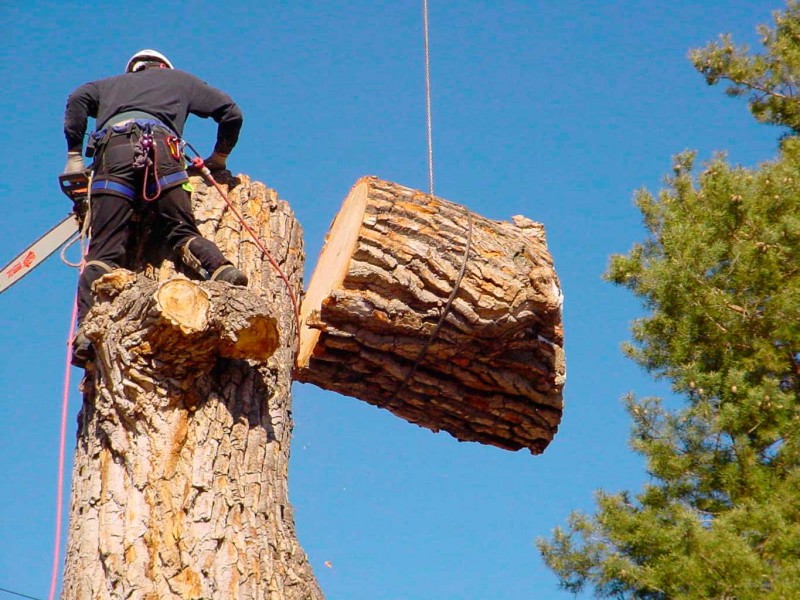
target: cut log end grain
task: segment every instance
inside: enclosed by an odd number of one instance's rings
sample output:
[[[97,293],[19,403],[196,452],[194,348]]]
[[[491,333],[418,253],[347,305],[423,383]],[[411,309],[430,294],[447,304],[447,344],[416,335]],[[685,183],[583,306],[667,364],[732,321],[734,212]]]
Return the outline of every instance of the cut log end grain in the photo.
[[[361,180],[353,189],[346,199],[341,210],[335,219],[326,238],[323,250],[316,265],[304,297],[300,312],[301,323],[305,322],[312,313],[318,314],[323,301],[329,297],[332,291],[341,286],[346,275],[351,258],[355,251],[367,201],[368,183]],[[306,367],[321,332],[317,328],[301,327],[300,344],[296,363],[302,367]]]
[[[93,314],[99,317],[101,312],[114,323],[100,326],[98,317],[89,319],[85,331],[101,356],[109,355],[106,364],[111,364],[111,356],[119,347],[130,348],[135,356],[156,358],[150,364],[150,368],[174,370],[178,363],[184,368],[194,368],[204,371],[216,361],[216,356],[232,359],[268,361],[281,345],[279,322],[274,305],[248,289],[219,282],[200,282],[177,276],[160,283],[123,269],[119,269],[98,279],[93,287],[98,297]]]
[[[247,325],[234,333],[231,340],[226,339],[221,342],[219,352],[221,356],[234,359],[244,359],[267,360],[274,354],[280,343],[279,331],[276,319],[272,317],[256,316],[248,320]]]
[[[208,294],[198,285],[188,280],[182,279],[173,279],[162,284],[156,293],[157,308],[163,317],[171,323],[177,326],[186,334],[204,331],[208,325],[208,313],[210,306]]]
[[[357,181],[331,226],[301,308],[301,341],[296,378],[385,408],[404,419],[435,431],[445,430],[461,441],[476,441],[508,449],[527,448],[538,455],[554,437],[561,418],[565,372],[562,325],[562,295],[542,225],[518,215],[512,223],[487,220],[457,204],[369,176]]]

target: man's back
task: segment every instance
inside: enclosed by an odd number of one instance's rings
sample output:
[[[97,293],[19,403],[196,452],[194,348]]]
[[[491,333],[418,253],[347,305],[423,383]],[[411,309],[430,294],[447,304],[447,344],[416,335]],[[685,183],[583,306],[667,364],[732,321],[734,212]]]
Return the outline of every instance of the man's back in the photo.
[[[165,69],[146,69],[133,73],[127,73],[84,84],[75,90],[68,99],[65,121],[65,131],[69,140],[75,142],[82,139],[85,132],[87,117],[95,117],[98,130],[114,115],[131,111],[145,111],[168,126],[180,136],[189,113],[205,118],[210,116],[219,124],[222,138],[234,145],[242,122],[242,114],[230,96],[182,70]]]

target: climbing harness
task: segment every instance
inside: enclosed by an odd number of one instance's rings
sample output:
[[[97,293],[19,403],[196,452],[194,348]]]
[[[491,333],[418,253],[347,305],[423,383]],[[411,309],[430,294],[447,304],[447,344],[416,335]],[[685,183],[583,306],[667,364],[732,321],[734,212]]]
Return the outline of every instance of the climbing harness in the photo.
[[[155,153],[154,144],[151,128],[148,125],[144,130],[137,141],[134,147],[134,154],[132,166],[134,170],[139,171],[145,170],[149,167],[153,166],[153,157]]]
[[[136,119],[109,126],[91,135],[94,139],[92,155],[102,152],[110,137],[116,134],[129,134],[135,126],[142,130],[134,148],[134,170],[144,170],[142,196],[144,200],[151,201],[158,197],[165,186],[188,177],[188,173],[184,170],[159,178],[157,171],[157,144],[154,138],[152,128],[156,126],[165,126],[159,121],[151,121]],[[198,152],[191,144],[174,135],[168,135],[166,139],[167,148],[175,160],[188,160],[218,192],[256,245],[278,274],[284,283],[292,303],[298,343],[300,330],[299,323],[299,304],[290,282],[280,266],[214,178]],[[63,191],[73,200],[73,204],[79,203],[83,204],[85,198],[86,211],[90,210],[90,195],[99,191],[108,190],[115,191],[132,200],[138,197],[135,189],[119,182],[108,180],[92,181],[91,174],[62,175],[59,179]],[[70,266],[77,267],[84,263],[76,264],[68,262],[64,254],[68,247],[75,243],[75,237],[62,252],[62,260]],[[148,191],[147,184],[150,168],[153,168],[153,180]],[[196,156],[191,159],[183,153],[187,146]],[[83,220],[84,235],[88,232],[89,217]]]
[[[142,189],[138,191],[130,185],[109,179],[102,179],[92,183],[92,192],[108,190],[122,195],[130,200],[141,198],[148,203],[158,198],[165,187],[188,178],[187,172],[183,169],[165,176],[160,176],[159,171],[158,139],[164,134],[164,141],[172,158],[177,161],[183,160],[182,148],[184,143],[168,125],[146,113],[139,111],[131,111],[114,117],[114,122],[91,134],[86,155],[90,157],[103,153],[111,138],[117,135],[137,136],[133,147],[134,157],[131,167],[135,171],[142,171]]]
[[[150,126],[146,126],[139,137],[134,147],[134,157],[132,166],[135,171],[143,171],[142,184],[142,199],[148,202],[155,200],[161,194],[161,186],[158,179],[157,160],[157,150]],[[148,194],[148,180],[149,174],[151,167],[153,170],[153,178],[155,182],[155,189],[152,195]]]

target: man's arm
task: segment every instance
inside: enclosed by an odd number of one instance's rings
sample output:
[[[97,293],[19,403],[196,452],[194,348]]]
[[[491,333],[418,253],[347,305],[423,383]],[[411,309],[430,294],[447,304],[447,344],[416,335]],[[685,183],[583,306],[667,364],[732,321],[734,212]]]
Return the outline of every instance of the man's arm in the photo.
[[[198,79],[195,80],[189,106],[189,112],[203,118],[211,117],[218,125],[214,154],[219,156],[226,157],[237,143],[243,120],[242,112],[230,96]]]
[[[97,116],[99,101],[98,89],[95,83],[87,83],[76,89],[67,99],[64,121],[64,133],[66,138],[68,151],[73,152],[82,152],[83,140],[86,131],[88,118]]]
[[[88,117],[96,117],[99,103],[96,84],[88,83],[78,88],[68,97],[65,111],[64,124],[64,132],[67,143],[67,162],[64,169],[64,173],[72,173],[84,171],[86,167],[82,155],[83,140],[87,127]]]

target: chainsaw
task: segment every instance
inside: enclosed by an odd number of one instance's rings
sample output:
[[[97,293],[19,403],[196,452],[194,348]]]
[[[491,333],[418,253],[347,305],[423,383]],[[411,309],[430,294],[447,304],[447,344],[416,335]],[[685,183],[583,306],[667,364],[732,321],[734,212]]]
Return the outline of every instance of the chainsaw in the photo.
[[[79,232],[88,208],[89,172],[79,172],[59,175],[59,184],[62,191],[73,203],[73,212],[39,238],[0,270],[0,294],[29,273]]]

